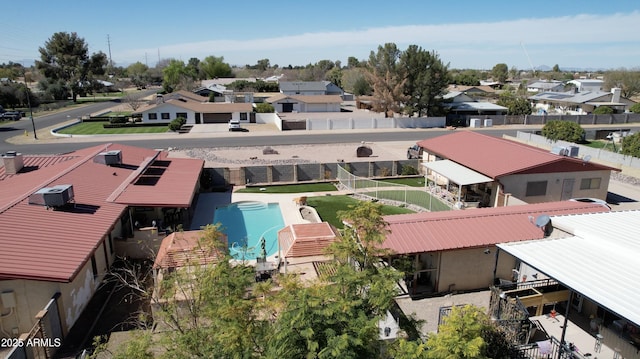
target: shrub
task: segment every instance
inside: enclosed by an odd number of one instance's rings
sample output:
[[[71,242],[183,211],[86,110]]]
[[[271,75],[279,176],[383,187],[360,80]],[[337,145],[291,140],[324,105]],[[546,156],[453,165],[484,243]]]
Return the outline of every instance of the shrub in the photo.
[[[265,103],[260,103],[256,105],[256,112],[259,113],[271,113],[275,112],[275,110],[273,106],[271,104],[264,102]]]
[[[182,117],[178,117],[170,122],[169,126],[169,130],[176,132],[186,123],[186,119]]]
[[[401,175],[415,175],[419,174],[418,170],[414,167],[409,165],[403,165],[401,171]]]
[[[594,109],[593,114],[601,115],[604,114],[613,114],[614,112],[614,111],[611,107],[607,106],[601,106]]]
[[[637,103],[635,104],[629,108],[629,112],[630,111],[634,113],[640,113],[640,103]]]
[[[561,140],[576,143],[580,141],[584,140],[585,132],[579,124],[573,122],[567,121],[561,121],[556,120],[547,122],[542,129],[542,135],[548,139],[552,141],[556,141]]]
[[[124,124],[128,122],[128,121],[127,117],[121,116],[112,116],[110,117],[109,118],[109,123],[112,124]]]
[[[640,157],[640,133],[635,133],[635,134],[624,137],[622,141],[622,148],[621,153],[625,155],[629,155],[635,157]]]

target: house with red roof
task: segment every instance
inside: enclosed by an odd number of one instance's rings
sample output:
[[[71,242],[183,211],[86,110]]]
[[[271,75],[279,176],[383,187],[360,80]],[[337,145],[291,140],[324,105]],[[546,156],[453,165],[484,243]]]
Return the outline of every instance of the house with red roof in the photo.
[[[60,155],[44,156],[24,156],[18,153],[3,155],[4,166],[0,168],[0,284],[0,308],[2,325],[1,338],[30,332],[42,308],[55,306],[48,317],[60,313],[48,323],[56,328],[50,330],[60,338],[68,333],[119,255],[125,256],[135,246],[152,247],[145,241],[167,220],[188,221],[199,187],[199,181],[204,161],[196,159],[177,159],[168,157],[169,152],[117,144],[104,144]],[[162,217],[165,211],[181,212],[182,217]],[[155,230],[142,231],[147,226]]]
[[[536,203],[567,200],[572,198],[585,197],[606,200],[611,171],[617,169],[588,161],[577,156],[577,148],[553,152],[506,139],[485,135],[476,131],[461,130],[454,133],[423,140],[417,143],[423,150],[423,157],[428,179],[440,185],[452,193],[455,201],[464,203],[470,202],[489,207],[528,203]]]
[[[608,208],[597,204],[568,201],[553,202],[491,208],[483,208],[461,211],[428,212],[409,214],[384,216],[389,232],[382,246],[394,253],[389,262],[396,268],[412,274],[405,279],[407,293],[411,295],[424,295],[486,289],[499,279],[509,281],[514,279],[513,270],[518,268],[517,260],[514,256],[504,255],[496,256],[496,244],[546,238],[546,222],[538,223],[545,216],[608,212]]]

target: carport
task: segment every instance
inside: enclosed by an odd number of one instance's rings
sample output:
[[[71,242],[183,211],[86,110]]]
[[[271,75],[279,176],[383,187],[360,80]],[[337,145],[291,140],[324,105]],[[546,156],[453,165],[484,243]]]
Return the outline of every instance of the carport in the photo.
[[[438,185],[438,179],[441,177],[446,179],[446,190],[449,191],[449,186],[450,182],[454,182],[459,186],[459,190],[457,192],[457,202],[460,202],[462,197],[462,186],[467,186],[475,184],[488,183],[493,182],[493,179],[450,160],[440,160],[425,163],[423,164],[427,169],[427,177],[429,171],[434,172],[434,182]]]

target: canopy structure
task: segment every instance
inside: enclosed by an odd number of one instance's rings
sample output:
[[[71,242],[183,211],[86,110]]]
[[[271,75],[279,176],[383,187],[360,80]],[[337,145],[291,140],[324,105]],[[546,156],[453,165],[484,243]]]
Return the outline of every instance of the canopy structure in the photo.
[[[424,163],[423,165],[427,168],[436,173],[461,186],[482,183],[492,182],[493,179],[450,160],[440,160]],[[458,197],[457,201],[460,203],[461,191],[458,191]]]
[[[640,226],[640,211],[621,211],[579,215],[554,216],[550,218],[555,229],[567,232],[569,236],[562,238],[547,238],[529,241],[497,244],[499,248],[516,257],[536,269],[595,302],[612,312],[636,325],[640,325],[640,311],[638,307],[640,300],[640,287],[636,278],[640,272]]]

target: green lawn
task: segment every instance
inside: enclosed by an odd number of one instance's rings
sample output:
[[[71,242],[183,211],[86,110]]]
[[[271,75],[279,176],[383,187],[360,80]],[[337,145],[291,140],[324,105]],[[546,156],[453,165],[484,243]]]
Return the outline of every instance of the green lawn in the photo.
[[[118,128],[111,128],[107,129],[103,128],[103,124],[108,124],[108,122],[84,122],[79,124],[68,127],[59,131],[60,134],[81,135],[111,134],[124,134],[147,133],[164,133],[168,132],[168,127],[164,126],[150,126],[140,127]]]
[[[614,145],[611,141],[605,140],[595,140],[584,143],[581,143],[581,145],[587,146],[592,148],[608,150],[614,152]],[[620,148],[621,144],[615,144],[615,150],[617,150]]]
[[[320,192],[337,191],[336,187],[331,183],[314,183],[310,184],[281,185],[273,186],[249,187],[242,189],[237,190],[236,192],[245,193],[293,193],[316,192]]]
[[[425,187],[425,181],[424,177],[416,177],[412,178],[396,178],[379,180],[380,182],[384,182],[404,185],[414,187]]]
[[[338,228],[343,228],[343,223],[337,218],[337,212],[349,210],[360,203],[360,201],[345,195],[339,195],[337,196],[325,196],[309,197],[307,200],[307,205],[315,208],[322,220],[328,222]],[[415,213],[409,209],[393,206],[383,205],[382,210],[384,215],[398,214]]]
[[[420,190],[378,190],[380,191],[363,192],[363,194],[376,198],[409,203],[416,205],[434,212],[437,211],[447,211],[452,209],[448,205],[442,202],[436,197],[432,196],[427,192]]]

